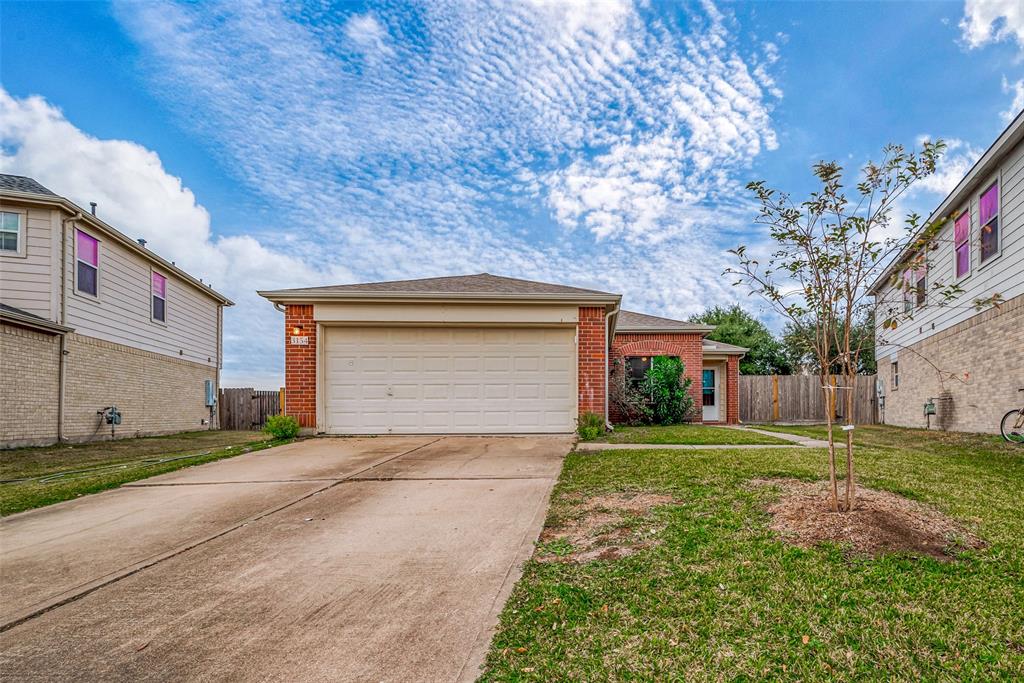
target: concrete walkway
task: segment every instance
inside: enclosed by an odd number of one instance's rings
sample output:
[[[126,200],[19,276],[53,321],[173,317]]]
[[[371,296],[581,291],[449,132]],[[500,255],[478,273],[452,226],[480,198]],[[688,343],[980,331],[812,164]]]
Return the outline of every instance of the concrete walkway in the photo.
[[[2,632],[0,636],[0,680],[298,680],[451,681],[476,679],[498,615],[541,529],[551,489],[571,443],[570,438],[391,437],[374,439],[317,439],[186,469],[111,491],[8,517],[0,521]]]
[[[785,448],[791,448],[789,444],[671,444],[624,443],[579,442],[576,447],[577,451],[593,452],[609,450],[713,450],[728,449],[747,450]],[[798,435],[763,430],[747,427],[722,425],[722,428],[733,429],[739,431],[746,431],[780,439],[802,447],[813,448],[827,447],[827,441],[813,439]]]

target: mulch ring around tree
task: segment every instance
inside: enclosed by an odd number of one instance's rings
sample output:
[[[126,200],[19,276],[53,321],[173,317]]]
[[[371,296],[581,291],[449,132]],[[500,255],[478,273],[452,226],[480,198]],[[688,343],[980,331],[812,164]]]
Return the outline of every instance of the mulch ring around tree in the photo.
[[[899,553],[951,561],[961,551],[984,548],[986,544],[962,525],[933,508],[894,493],[857,487],[854,512],[831,512],[828,481],[812,482],[778,478],[752,480],[751,485],[757,487],[773,487],[780,490],[780,497],[766,507],[771,519],[770,526],[784,541],[800,547],[811,547],[821,543],[830,542],[846,546],[855,554],[874,557],[890,553]],[[840,501],[844,490],[840,482]]]
[[[654,508],[675,503],[673,496],[642,492],[597,495],[575,501],[573,507],[556,526],[546,528],[541,535],[536,557],[539,562],[561,562],[584,563],[596,560],[614,560],[628,556],[659,543],[658,534],[665,526],[654,518],[652,512]]]

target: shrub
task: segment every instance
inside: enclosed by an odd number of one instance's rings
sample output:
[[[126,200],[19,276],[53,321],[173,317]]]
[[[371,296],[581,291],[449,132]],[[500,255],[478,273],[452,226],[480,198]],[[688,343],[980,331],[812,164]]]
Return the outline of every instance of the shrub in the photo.
[[[263,431],[277,439],[288,439],[296,437],[298,435],[300,428],[298,421],[293,416],[283,415],[274,415],[267,418]]]
[[[624,423],[629,425],[676,424],[692,419],[695,403],[689,392],[692,380],[684,377],[685,366],[679,359],[671,357],[655,357],[645,379],[634,385],[626,380],[623,362],[619,359],[615,362],[610,375],[610,400]]]
[[[653,419],[656,423],[664,425],[678,424],[690,418],[694,407],[694,401],[688,392],[693,380],[683,377],[685,366],[681,360],[671,357],[655,357],[645,379],[641,384],[644,393],[651,397]]]
[[[588,412],[579,417],[577,430],[581,439],[585,441],[591,441],[601,436],[605,430],[605,421],[603,416],[593,413]]]

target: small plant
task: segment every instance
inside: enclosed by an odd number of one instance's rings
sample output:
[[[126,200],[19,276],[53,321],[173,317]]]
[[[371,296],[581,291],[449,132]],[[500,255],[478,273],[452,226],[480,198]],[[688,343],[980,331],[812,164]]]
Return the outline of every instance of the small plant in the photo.
[[[588,412],[579,417],[577,430],[580,437],[583,441],[590,441],[598,438],[605,432],[605,424],[603,416],[593,413]]]
[[[274,415],[267,418],[263,431],[277,439],[291,439],[298,435],[300,428],[298,421],[293,416],[285,415]]]

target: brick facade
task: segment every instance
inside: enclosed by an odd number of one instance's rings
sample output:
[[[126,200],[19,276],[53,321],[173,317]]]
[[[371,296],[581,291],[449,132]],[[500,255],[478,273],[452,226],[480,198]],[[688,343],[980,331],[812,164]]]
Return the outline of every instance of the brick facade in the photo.
[[[0,323],[0,405],[4,406],[0,414],[0,445],[7,447],[50,444],[57,440],[59,336]]]
[[[70,332],[66,337],[64,416],[64,437],[71,443],[111,438],[111,430],[97,413],[108,406],[116,406],[122,414],[123,423],[114,428],[114,439],[208,429],[216,427],[216,412],[205,405],[205,380],[217,381],[217,368]],[[51,444],[57,441],[59,337],[45,335],[3,324],[3,368],[2,393],[4,409],[0,442],[4,447]]]
[[[607,361],[606,326],[606,313],[604,307],[579,307],[578,336],[578,408],[579,416],[589,412],[604,416],[605,411],[605,398]]]
[[[1024,360],[1020,351],[1024,348],[1024,294],[1013,298],[998,308],[990,308],[953,327],[942,331],[906,349],[899,349],[893,357],[879,359],[878,376],[885,384],[885,404],[880,416],[886,424],[924,428],[928,423],[922,407],[930,399],[935,399],[939,410],[948,405],[952,408],[944,415],[931,416],[931,426],[954,431],[998,433],[1000,419],[1004,413],[1024,402],[1024,395],[1016,390],[1024,386]],[[892,363],[894,357],[899,363],[900,384],[898,390],[893,388]],[[959,377],[941,383],[936,368]],[[939,400],[944,389],[949,392],[952,404]]]
[[[614,336],[609,362],[610,368],[629,356],[655,356],[659,355],[679,357],[685,367],[684,376],[691,380],[690,394],[693,399],[696,410],[693,418],[693,422],[702,422],[702,415],[700,411],[703,358],[702,337],[699,333],[621,333]],[[609,406],[612,423],[620,419],[613,407]]]
[[[317,395],[316,388],[317,358],[317,331],[313,316],[313,305],[287,305],[285,316],[285,413],[296,418],[302,428],[316,428]],[[291,336],[308,337],[308,345],[291,344]],[[297,335],[293,335],[297,328],[301,332]]]
[[[740,357],[737,355],[732,355],[728,357],[726,375],[726,422],[729,424],[739,424],[739,398],[738,393],[739,361]]]

